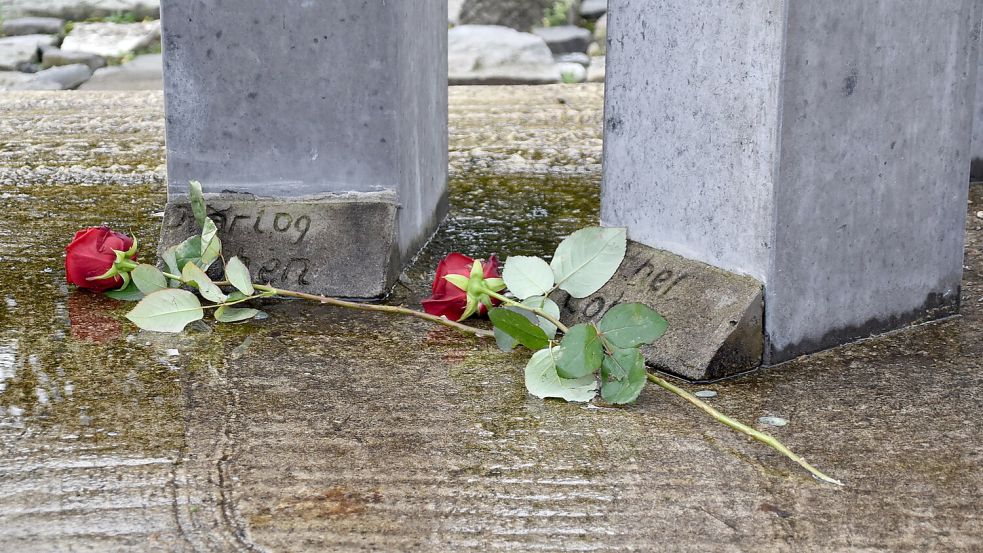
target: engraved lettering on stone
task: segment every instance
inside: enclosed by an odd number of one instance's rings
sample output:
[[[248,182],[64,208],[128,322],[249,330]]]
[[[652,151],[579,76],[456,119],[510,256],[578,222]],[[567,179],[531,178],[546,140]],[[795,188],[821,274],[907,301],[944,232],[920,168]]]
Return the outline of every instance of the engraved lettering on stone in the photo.
[[[257,274],[258,278],[261,282],[277,282],[274,276],[281,267],[282,263],[279,259],[274,258],[267,261],[263,264]]]
[[[285,232],[289,230],[293,220],[292,216],[288,213],[283,212],[279,212],[274,215],[273,225],[273,229],[278,232]]]
[[[290,275],[295,269],[297,272],[297,278],[293,281],[300,285],[310,285],[311,283],[306,278],[311,260],[304,258],[292,258],[283,270],[281,277],[282,282],[291,282]]]
[[[294,244],[298,244],[303,240],[307,233],[310,229],[311,224],[311,220],[309,216],[304,215],[296,219],[294,226],[295,230],[300,231],[300,235],[294,243]],[[301,226],[303,226],[303,230],[301,230]]]

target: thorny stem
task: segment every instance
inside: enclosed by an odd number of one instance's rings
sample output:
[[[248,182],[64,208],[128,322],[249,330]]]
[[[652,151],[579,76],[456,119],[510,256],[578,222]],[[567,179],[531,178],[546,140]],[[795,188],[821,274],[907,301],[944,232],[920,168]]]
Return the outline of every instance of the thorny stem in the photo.
[[[478,337],[493,338],[494,332],[469,326],[441,317],[403,307],[353,302],[338,299],[324,296],[274,288],[270,286],[254,284],[254,289],[270,292],[276,295],[312,300],[323,304],[349,308],[358,310],[379,312],[412,316],[456,329],[463,332],[472,334]]]
[[[506,304],[529,311],[551,323],[564,333],[568,332],[569,328],[564,324],[554,317],[541,309],[528,306],[514,300],[496,292],[486,289],[484,292],[490,296],[501,301]]]
[[[662,378],[648,373],[647,377],[649,381],[682,398],[705,412],[719,422],[729,427],[769,446],[806,469],[818,479],[825,482],[843,486],[842,482],[832,478],[815,468],[801,457],[795,454],[774,437],[750,427],[721,413],[714,408],[693,395]]]

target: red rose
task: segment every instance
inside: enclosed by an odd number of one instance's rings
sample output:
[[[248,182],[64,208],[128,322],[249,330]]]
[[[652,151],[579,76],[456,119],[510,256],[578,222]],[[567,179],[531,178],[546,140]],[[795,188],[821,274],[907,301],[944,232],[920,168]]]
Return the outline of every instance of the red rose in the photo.
[[[121,287],[125,280],[117,273],[104,279],[88,280],[109,273],[117,259],[116,251],[128,252],[134,244],[133,239],[123,234],[113,231],[107,227],[94,227],[78,231],[72,241],[66,248],[65,268],[67,282],[79,287],[99,292]],[[132,252],[129,257],[136,253]]]
[[[496,292],[504,288],[499,270],[499,262],[494,254],[485,262],[477,262],[480,267],[476,272],[475,260],[462,254],[455,252],[450,254],[439,263],[432,289],[432,296],[422,302],[425,311],[430,314],[445,317],[451,320],[462,320],[473,313],[484,314],[487,310],[488,305],[498,305],[498,300],[489,296],[481,290],[482,285]],[[449,280],[445,277],[450,276],[458,276]]]

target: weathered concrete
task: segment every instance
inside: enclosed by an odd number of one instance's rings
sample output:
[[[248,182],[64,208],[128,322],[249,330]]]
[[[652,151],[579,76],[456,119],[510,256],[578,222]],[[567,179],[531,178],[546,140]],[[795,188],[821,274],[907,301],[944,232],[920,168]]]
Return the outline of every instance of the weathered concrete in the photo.
[[[589,298],[575,299],[562,291],[556,299],[564,316],[575,322],[599,321],[613,307],[619,304],[637,302],[653,307],[671,323],[665,335],[655,344],[641,348],[648,366],[696,381],[709,381],[749,371],[761,365],[763,350],[763,289],[761,283],[750,277],[738,276],[723,270],[630,241],[625,260],[611,281]]]
[[[765,281],[767,364],[921,321],[952,315],[958,307],[970,128],[981,6],[970,0],[940,4],[933,2],[786,3],[761,0],[734,5],[684,2],[612,0],[608,33],[606,152],[602,219],[605,224],[627,226],[632,239]],[[707,178],[708,168],[728,173],[728,180]]]
[[[132,232],[149,245],[157,238],[164,201],[162,100],[159,93],[75,93],[0,94],[0,276],[0,550],[19,551],[436,551],[974,551],[982,548],[983,438],[983,262],[983,219],[969,219],[962,316],[803,358],[743,379],[702,387],[718,392],[713,405],[750,423],[768,414],[789,420],[784,428],[767,428],[799,453],[848,484],[843,490],[817,484],[784,459],[712,422],[670,396],[647,388],[636,407],[600,410],[528,398],[520,373],[525,358],[420,322],[352,313],[293,301],[266,305],[271,318],[242,325],[203,325],[175,337],[136,332],[121,316],[127,307],[66,288],[61,270],[62,247],[77,226],[107,222]],[[399,288],[407,306],[426,293],[435,260],[449,251],[523,255],[548,253],[564,233],[597,220],[601,117],[599,85],[522,88],[470,87],[451,91],[451,145],[456,177],[451,186],[451,217]],[[983,187],[973,187],[971,212],[983,210]]]
[[[261,198],[239,195],[210,194],[208,200],[210,215],[216,223],[226,256],[239,255],[258,281],[302,292],[318,293],[324,290],[335,290],[338,296],[368,298],[385,296],[389,291],[388,283],[396,281],[400,268],[398,246],[395,242],[399,206],[394,192],[369,193],[297,198]],[[176,244],[200,232],[189,205],[172,200],[166,211],[162,227],[161,244]]]
[[[189,180],[201,180],[205,191],[247,193],[262,197],[295,198],[336,194],[369,193],[363,201],[372,201],[381,190],[394,192],[400,207],[395,235],[374,238],[398,248],[397,265],[384,273],[396,275],[404,262],[414,256],[446,211],[446,0],[390,4],[367,4],[362,1],[322,3],[293,0],[272,4],[263,0],[240,2],[232,12],[218,2],[175,0],[163,3],[165,85],[169,190],[176,198],[186,192]],[[389,289],[393,280],[357,284],[353,289],[323,288],[319,292],[349,296],[354,289]],[[373,268],[384,260],[361,258],[366,267],[352,267],[349,275],[377,276]],[[374,239],[353,224],[349,243]],[[334,245],[323,242],[319,259],[331,257]],[[338,52],[358,52],[358,57],[339,62]],[[258,252],[273,246],[257,241]]]

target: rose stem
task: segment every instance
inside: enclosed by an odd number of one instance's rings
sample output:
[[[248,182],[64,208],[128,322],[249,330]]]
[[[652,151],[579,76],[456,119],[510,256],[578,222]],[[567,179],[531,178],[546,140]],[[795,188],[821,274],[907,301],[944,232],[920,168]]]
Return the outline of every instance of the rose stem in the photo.
[[[360,310],[406,315],[411,316],[453,328],[463,332],[472,334],[478,337],[493,338],[495,334],[491,331],[476,328],[430,314],[402,307],[352,302],[324,296],[274,288],[269,286],[254,284],[255,289],[286,297],[292,297],[310,300],[324,304]]]
[[[842,486],[842,482],[828,476],[814,467],[805,460],[790,450],[774,437],[750,427],[723,414],[693,395],[662,378],[648,373],[647,377],[649,381],[682,398],[705,412],[719,422],[729,427],[769,446],[798,464],[807,470],[817,478],[822,481]]]
[[[714,408],[684,390],[653,374],[647,374],[648,380],[694,405],[708,414],[716,420],[729,427],[769,446],[798,464],[822,481],[843,486],[841,482],[826,475],[790,450],[774,437],[750,427],[719,412]],[[444,325],[479,337],[494,338],[493,332],[468,326],[451,320],[406,308],[400,307],[352,302],[329,297],[287,290],[281,290],[269,286],[256,284],[253,288],[282,296],[312,300],[324,304],[361,310],[408,315]],[[489,295],[508,304],[525,309],[549,321],[565,333],[569,328],[540,309],[523,305],[495,292],[489,292]]]

